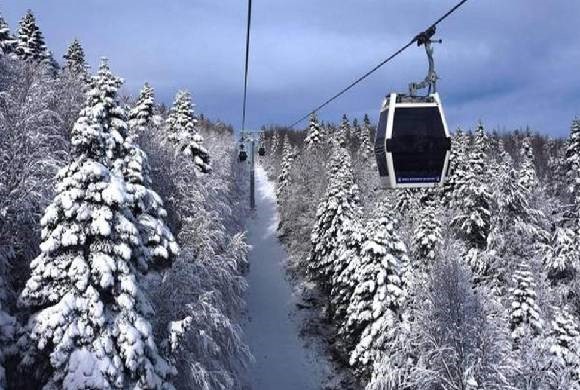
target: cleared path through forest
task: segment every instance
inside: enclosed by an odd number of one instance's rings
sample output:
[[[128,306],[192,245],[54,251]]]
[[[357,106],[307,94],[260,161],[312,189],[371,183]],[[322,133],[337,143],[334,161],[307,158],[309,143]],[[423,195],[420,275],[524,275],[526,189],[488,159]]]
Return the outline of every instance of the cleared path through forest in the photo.
[[[305,347],[299,336],[299,326],[294,315],[296,301],[292,294],[292,289],[286,277],[285,268],[287,253],[277,237],[276,230],[278,223],[274,186],[268,180],[263,168],[258,166],[256,172],[256,214],[249,219],[247,226],[249,242],[253,247],[249,255],[250,269],[248,276],[249,287],[247,293],[248,320],[245,327],[248,342],[255,359],[255,363],[250,370],[252,390],[319,390],[324,379],[326,363],[316,352]]]

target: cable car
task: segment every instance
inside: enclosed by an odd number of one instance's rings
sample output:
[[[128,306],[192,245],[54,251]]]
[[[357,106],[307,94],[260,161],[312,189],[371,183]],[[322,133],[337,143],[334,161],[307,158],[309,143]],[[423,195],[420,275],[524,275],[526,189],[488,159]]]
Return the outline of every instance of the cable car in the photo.
[[[241,162],[247,161],[246,160],[248,156],[246,150],[245,152],[245,148],[244,144],[240,144],[239,159],[240,163]]]
[[[263,144],[262,143],[259,147],[258,152],[259,156],[265,156],[266,152],[265,148]]]
[[[417,36],[417,45],[425,45],[429,63],[429,72],[425,80],[419,83],[410,83],[409,88],[409,94],[391,93],[385,100],[382,106],[375,138],[375,152],[379,176],[383,187],[392,189],[399,188],[416,188],[435,187],[444,183],[449,162],[451,146],[451,140],[439,94],[435,90],[437,76],[435,72],[431,46],[431,42],[438,42],[430,39],[435,32],[434,28]],[[416,96],[416,90],[429,87],[428,96]]]
[[[377,160],[377,166],[382,185],[387,188],[410,188],[433,187],[443,184],[449,161],[451,145],[451,141],[440,99],[437,92],[426,97],[413,97],[392,93],[384,102],[381,111],[375,139],[375,152]]]

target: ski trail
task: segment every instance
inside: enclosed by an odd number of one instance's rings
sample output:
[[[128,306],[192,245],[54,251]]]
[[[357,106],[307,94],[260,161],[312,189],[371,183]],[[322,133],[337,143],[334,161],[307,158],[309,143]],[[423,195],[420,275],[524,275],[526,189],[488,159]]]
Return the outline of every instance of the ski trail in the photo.
[[[299,327],[294,318],[295,299],[285,273],[286,252],[276,235],[278,220],[275,192],[272,184],[268,181],[266,171],[259,165],[256,169],[256,213],[248,222],[247,226],[249,243],[253,246],[249,255],[250,269],[247,277],[249,285],[247,294],[248,321],[245,327],[248,342],[256,361],[250,369],[250,378],[253,390],[319,390],[324,377],[326,364],[325,359],[305,347],[298,335]]]

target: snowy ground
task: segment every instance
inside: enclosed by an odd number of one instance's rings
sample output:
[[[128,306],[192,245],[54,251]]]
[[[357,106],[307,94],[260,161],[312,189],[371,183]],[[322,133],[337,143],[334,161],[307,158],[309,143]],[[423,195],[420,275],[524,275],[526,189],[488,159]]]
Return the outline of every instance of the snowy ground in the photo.
[[[250,371],[252,390],[319,390],[329,374],[330,368],[326,359],[313,350],[306,347],[303,340],[299,337],[300,325],[295,315],[297,299],[292,293],[292,289],[286,277],[285,266],[287,259],[287,253],[277,237],[276,230],[278,223],[274,186],[268,181],[266,173],[262,167],[258,166],[256,172],[256,213],[249,221],[247,226],[249,243],[254,247],[249,255],[250,271],[247,277],[249,284],[247,295],[248,319],[245,328],[248,342],[256,361]]]

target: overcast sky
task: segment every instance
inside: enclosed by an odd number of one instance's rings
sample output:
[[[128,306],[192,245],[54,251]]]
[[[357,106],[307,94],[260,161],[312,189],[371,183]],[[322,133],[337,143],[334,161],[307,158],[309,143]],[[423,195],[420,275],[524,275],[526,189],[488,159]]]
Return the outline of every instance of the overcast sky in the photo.
[[[60,58],[71,40],[76,37],[82,42],[93,70],[101,56],[108,56],[114,72],[125,79],[126,92],[135,95],[146,80],[154,86],[159,100],[170,104],[178,88],[190,89],[200,112],[240,127],[246,12],[246,0],[0,0],[0,11],[15,31],[19,19],[28,8],[33,10],[50,49]],[[530,127],[543,133],[562,136],[568,133],[571,120],[580,113],[580,0],[471,0],[439,27],[438,36],[445,41],[436,47],[436,63],[440,79],[439,86],[450,127],[472,127],[480,119],[490,128],[509,129]],[[289,124],[389,55],[450,8],[458,0],[254,0],[248,123],[256,128],[264,124]],[[343,112],[354,118],[368,112],[376,120],[382,97],[390,91],[405,91],[408,82],[424,79],[427,66],[424,51],[414,46],[321,113],[322,119],[338,121]]]

